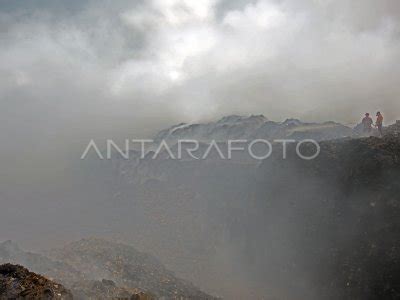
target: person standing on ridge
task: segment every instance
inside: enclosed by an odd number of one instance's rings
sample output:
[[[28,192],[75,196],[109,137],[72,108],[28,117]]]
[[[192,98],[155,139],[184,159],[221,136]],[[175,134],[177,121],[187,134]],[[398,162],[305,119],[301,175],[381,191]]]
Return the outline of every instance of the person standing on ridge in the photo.
[[[372,129],[373,120],[372,119],[369,114],[370,113],[366,113],[364,118],[362,120],[363,129],[364,133],[371,133]]]
[[[378,111],[376,115],[377,118],[376,121],[375,125],[378,129],[380,136],[384,135],[383,134],[382,130],[383,124],[383,118],[382,114]]]

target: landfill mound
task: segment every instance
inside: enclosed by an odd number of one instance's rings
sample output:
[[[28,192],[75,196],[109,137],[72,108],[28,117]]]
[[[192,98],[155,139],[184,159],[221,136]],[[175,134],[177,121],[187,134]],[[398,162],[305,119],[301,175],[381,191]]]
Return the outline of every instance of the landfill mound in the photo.
[[[66,289],[62,285],[52,281],[42,276],[29,271],[29,270],[19,265],[8,264],[0,265],[0,299],[73,299],[71,292]]]
[[[117,160],[113,166],[120,179],[115,186],[111,187],[113,200],[105,204],[108,213],[130,222],[132,239],[143,242],[142,249],[149,249],[175,270],[182,277],[187,278],[205,288],[212,293],[221,293],[228,299],[232,297],[232,287],[240,286],[231,282],[245,282],[240,278],[234,278],[243,273],[254,274],[251,283],[265,279],[255,288],[249,284],[251,292],[255,290],[260,297],[272,291],[278,299],[287,297],[287,292],[302,299],[318,298],[322,294],[311,295],[307,292],[314,290],[320,273],[319,266],[312,266],[314,260],[306,253],[317,253],[330,262],[337,258],[325,257],[323,252],[335,255],[336,251],[351,251],[346,240],[363,237],[364,221],[374,226],[395,226],[388,222],[394,218],[387,214],[386,222],[381,222],[381,209],[391,210],[390,202],[397,204],[395,189],[398,184],[398,137],[400,122],[385,128],[385,137],[350,137],[320,142],[321,149],[320,156],[313,160],[301,160],[296,153],[295,143],[288,143],[288,159],[283,159],[282,149],[275,145],[271,157],[262,162],[252,163],[234,155],[232,160],[217,159],[211,156],[204,160],[176,160],[165,158],[162,154],[156,159],[133,161]],[[315,154],[315,145],[304,143],[300,152],[307,156]],[[237,264],[238,271],[225,271],[224,266]],[[226,256],[225,248],[231,250],[228,264],[221,263]],[[347,286],[338,283],[337,278],[327,277],[337,283],[340,291]],[[329,267],[324,262],[325,271],[335,269],[336,265]],[[288,273],[292,265],[296,265],[296,272]],[[229,277],[230,284],[220,284]],[[328,279],[319,286],[328,285]],[[398,214],[398,210],[392,210],[394,215]],[[383,196],[389,200],[380,201]],[[302,263],[310,260],[310,264]],[[240,292],[246,288],[240,287]]]
[[[344,137],[354,136],[353,130],[346,126],[335,122],[313,123],[303,122],[297,119],[287,119],[282,122],[276,122],[269,120],[263,115],[240,116],[236,115],[229,115],[215,122],[192,124],[181,123],[160,131],[155,138],[156,144],[164,140],[170,143],[174,143],[180,139],[194,139],[205,142],[211,142],[212,140],[225,141],[232,139],[244,139],[248,140],[261,139],[278,139],[282,138],[301,139],[312,138],[318,140],[326,140]]]
[[[204,293],[187,281],[176,278],[174,274],[168,270],[153,256],[138,251],[133,247],[123,244],[110,242],[105,240],[91,238],[93,239],[84,239],[70,244],[60,249],[52,250],[49,255],[56,260],[61,260],[71,266],[82,272],[86,278],[96,273],[97,277],[106,278],[113,281],[119,286],[126,287],[135,287],[152,294],[157,298],[165,297],[168,299],[216,299]]]

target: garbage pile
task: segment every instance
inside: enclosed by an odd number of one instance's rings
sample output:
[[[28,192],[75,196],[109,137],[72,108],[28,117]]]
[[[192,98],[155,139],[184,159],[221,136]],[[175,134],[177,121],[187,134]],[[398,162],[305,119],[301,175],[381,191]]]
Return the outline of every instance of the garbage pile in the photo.
[[[73,299],[71,292],[69,291],[60,284],[54,282],[40,275],[36,274],[21,266],[10,264],[0,265],[0,299]]]

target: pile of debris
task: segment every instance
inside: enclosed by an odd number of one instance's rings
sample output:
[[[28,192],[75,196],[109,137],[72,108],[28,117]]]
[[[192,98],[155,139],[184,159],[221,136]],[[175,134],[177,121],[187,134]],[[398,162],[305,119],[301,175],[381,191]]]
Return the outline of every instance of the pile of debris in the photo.
[[[22,266],[10,264],[0,265],[0,299],[73,299],[71,292],[66,289],[62,285],[49,280],[42,276],[31,272]]]

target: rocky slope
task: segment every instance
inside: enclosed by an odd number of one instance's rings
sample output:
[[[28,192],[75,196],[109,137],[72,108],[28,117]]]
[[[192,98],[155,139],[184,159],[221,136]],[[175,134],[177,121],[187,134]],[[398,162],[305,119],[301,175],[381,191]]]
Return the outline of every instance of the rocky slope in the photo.
[[[176,278],[174,274],[168,270],[154,257],[138,251],[132,247],[122,244],[114,243],[99,239],[85,239],[68,245],[63,248],[50,251],[50,256],[56,260],[60,260],[81,271],[88,278],[94,274],[98,277],[105,278],[114,281],[119,285],[125,287],[137,287],[152,294],[157,298],[164,297],[168,299],[212,299],[214,298],[202,292],[190,283]]]
[[[31,272],[22,266],[9,264],[0,265],[0,299],[57,299],[72,300],[73,298],[71,293],[60,284],[52,281],[40,275]]]
[[[189,282],[176,278],[174,274],[168,270],[155,258],[147,254],[138,251],[132,247],[99,239],[85,239],[67,245],[60,249],[54,249],[43,254],[39,254],[23,251],[14,243],[10,241],[0,243],[0,262],[10,262],[24,264],[33,270],[56,280],[69,288],[76,299],[117,299],[115,298],[144,300],[157,299],[216,299],[202,292]],[[9,292],[9,286],[5,286],[5,290]]]
[[[76,269],[63,262],[53,260],[45,256],[45,255],[22,250],[14,241],[6,241],[1,243],[0,244],[0,263],[12,263],[22,265],[34,272],[45,275],[50,278],[55,278],[64,284],[69,286],[75,282],[85,280],[83,274]]]
[[[263,218],[253,216],[255,221],[240,223],[248,232],[256,232],[260,227],[265,228],[264,235],[269,236],[269,243],[259,243],[260,235],[253,233],[243,251],[257,261],[256,269],[260,268],[260,262],[269,262],[260,269],[269,267],[274,270],[274,279],[280,282],[286,281],[286,287],[303,293],[303,298],[336,299],[396,299],[400,297],[400,245],[398,237],[400,230],[400,185],[398,179],[400,175],[400,140],[397,135],[389,134],[382,138],[370,138],[321,142],[321,155],[313,161],[300,160],[296,155],[289,156],[287,160],[277,158],[263,162],[258,171],[256,190],[256,208],[263,213]],[[312,294],[305,293],[298,285],[299,281],[288,274],[301,274],[304,287],[308,286]],[[269,247],[268,255],[258,250]]]

